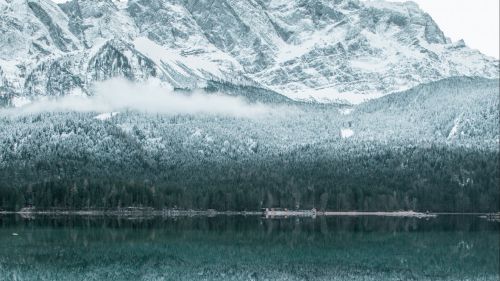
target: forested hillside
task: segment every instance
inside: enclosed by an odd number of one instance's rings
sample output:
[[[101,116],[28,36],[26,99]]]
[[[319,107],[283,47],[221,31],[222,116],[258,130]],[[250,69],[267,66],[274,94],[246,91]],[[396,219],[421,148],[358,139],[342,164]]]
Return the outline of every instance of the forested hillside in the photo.
[[[351,210],[376,211],[410,209],[418,211],[467,212],[491,212],[499,210],[499,185],[498,112],[499,104],[498,81],[475,78],[455,78],[429,84],[363,104],[353,109],[337,106],[273,101],[271,112],[259,117],[242,117],[206,114],[162,114],[127,111],[105,115],[95,112],[63,112],[19,114],[3,111],[0,122],[0,209],[17,210],[23,207],[78,209],[98,208],[111,209],[130,206],[148,206],[156,208],[239,210],[257,210],[264,207],[313,208],[342,211]]]

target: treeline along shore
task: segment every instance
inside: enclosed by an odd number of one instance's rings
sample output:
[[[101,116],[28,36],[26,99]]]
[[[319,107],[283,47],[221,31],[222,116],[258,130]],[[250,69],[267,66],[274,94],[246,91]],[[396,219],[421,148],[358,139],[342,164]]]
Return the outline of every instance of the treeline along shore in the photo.
[[[183,209],[229,211],[255,211],[263,208],[316,209],[320,211],[388,211],[411,210],[419,212],[497,212],[499,208],[498,169],[497,152],[433,146],[425,148],[413,147],[397,149],[382,146],[375,149],[368,145],[348,154],[338,154],[327,148],[302,148],[272,159],[261,159],[240,161],[234,160],[223,163],[205,162],[183,164],[176,166],[142,162],[134,165],[124,165],[120,163],[92,162],[92,158],[50,160],[38,162],[31,167],[11,166],[1,170],[0,189],[0,208],[7,211],[16,211],[33,205],[38,210],[49,210],[55,208],[75,210],[98,209],[111,209],[129,207],[150,207],[154,209]],[[55,170],[59,171],[56,177],[49,173]],[[353,149],[348,147],[336,147],[336,149]]]

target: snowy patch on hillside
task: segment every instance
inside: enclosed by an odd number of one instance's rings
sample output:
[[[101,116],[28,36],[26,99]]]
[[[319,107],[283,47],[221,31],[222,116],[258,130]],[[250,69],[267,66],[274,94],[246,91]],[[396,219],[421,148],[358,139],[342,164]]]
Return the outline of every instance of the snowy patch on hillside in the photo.
[[[457,117],[454,121],[454,125],[450,131],[447,138],[449,140],[455,138],[459,131],[462,120],[463,113],[461,115]]]
[[[346,128],[342,128],[340,133],[342,138],[344,139],[349,138],[353,136],[354,136],[354,131],[352,129]]]
[[[108,113],[103,113],[98,115],[93,118],[96,119],[103,121],[111,118],[116,115],[120,112],[106,112]]]
[[[333,42],[337,42],[341,40],[345,35],[345,30],[335,28],[330,26],[331,27],[327,28],[309,33],[310,34],[302,34],[300,38],[301,42],[299,43],[293,43],[291,44],[283,42],[279,47],[279,51],[276,58],[277,62],[282,63],[302,56],[314,50],[314,49],[323,47],[331,45]],[[308,25],[312,26],[315,24],[310,20],[302,20]]]
[[[385,59],[379,58],[367,57],[363,57],[361,58],[355,59],[350,62],[350,66],[354,69],[356,70],[360,70],[364,72],[378,72],[387,71],[388,66],[389,68],[390,61]]]
[[[409,1],[400,3],[394,2],[390,2],[379,0],[365,0],[364,3],[365,6],[375,8],[377,9],[388,10],[402,14],[408,14],[415,11],[419,9],[419,7],[417,3]]]
[[[350,115],[353,111],[355,109],[351,108],[341,108],[340,110],[339,108],[339,113],[342,115]]]
[[[290,98],[295,100],[302,101],[309,101],[321,103],[343,103],[347,104],[354,105],[360,104],[369,100],[378,98],[384,95],[383,94],[375,92],[370,93],[342,92],[337,91],[332,85],[331,87],[319,89],[306,89],[300,90],[296,92],[283,92],[276,88],[277,92],[281,93]]]
[[[122,9],[126,9],[129,1],[127,0],[113,0],[113,2],[118,8]]]
[[[239,65],[235,59],[228,55],[214,48],[209,48],[209,45],[204,51],[208,54],[196,54],[188,55],[177,49],[167,49],[153,41],[145,37],[139,37],[134,40],[133,44],[137,50],[151,58],[157,64],[163,68],[168,67],[180,74],[188,77],[194,75],[202,78],[209,74],[218,77],[223,77],[224,73],[220,70],[224,68],[224,61],[229,69]],[[169,69],[165,69],[167,74]]]

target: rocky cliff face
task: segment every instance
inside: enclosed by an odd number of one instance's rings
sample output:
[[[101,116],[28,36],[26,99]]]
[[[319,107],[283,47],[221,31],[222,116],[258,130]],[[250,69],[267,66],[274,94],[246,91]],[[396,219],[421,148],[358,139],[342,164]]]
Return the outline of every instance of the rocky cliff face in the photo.
[[[355,0],[143,0],[118,1],[76,0],[57,5],[47,0],[0,0],[0,96],[12,102],[26,97],[63,95],[77,92],[90,94],[92,82],[120,76],[137,81],[156,79],[177,88],[191,89],[205,87],[209,81],[221,81],[238,85],[250,85],[268,89],[292,98],[325,102],[348,102],[355,103],[427,82],[447,77],[463,75],[467,76],[498,77],[498,61],[469,48],[462,42],[450,42],[429,15],[422,11],[414,3],[390,3],[379,1],[362,2]]]

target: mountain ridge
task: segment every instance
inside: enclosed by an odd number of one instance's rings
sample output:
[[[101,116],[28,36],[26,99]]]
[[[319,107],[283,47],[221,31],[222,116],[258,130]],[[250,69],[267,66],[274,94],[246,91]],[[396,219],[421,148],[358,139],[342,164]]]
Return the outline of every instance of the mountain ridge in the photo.
[[[47,0],[12,0],[0,2],[0,9],[5,15],[0,21],[0,32],[7,38],[0,43],[0,96],[16,105],[16,100],[31,99],[39,95],[54,96],[76,93],[91,94],[93,82],[121,76],[137,81],[156,79],[175,88],[192,89],[203,88],[213,81],[256,87],[272,91],[293,99],[320,102],[356,103],[406,89],[419,84],[454,76],[479,76],[489,78],[498,78],[498,61],[466,47],[463,41],[452,43],[427,13],[421,11],[415,3],[364,2],[353,0],[322,1],[283,0],[209,1],[173,0],[87,1],[73,0],[59,5]]]

